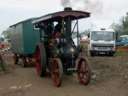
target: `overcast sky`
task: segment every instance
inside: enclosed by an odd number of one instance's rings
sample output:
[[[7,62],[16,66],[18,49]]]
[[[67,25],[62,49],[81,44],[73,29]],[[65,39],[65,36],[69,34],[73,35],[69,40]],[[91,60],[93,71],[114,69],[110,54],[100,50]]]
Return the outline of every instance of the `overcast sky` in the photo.
[[[61,3],[61,0],[1,0],[0,3],[0,33],[11,25],[23,20],[33,17],[38,17],[49,13],[63,10],[63,7]],[[82,26],[84,25],[86,30],[87,29],[91,27],[97,28],[95,27],[99,27],[98,28],[104,27],[108,28],[113,22],[119,22],[119,21],[121,17],[126,15],[126,12],[128,12],[128,0],[90,0],[90,3],[84,4],[82,3],[86,0],[73,0],[76,2],[69,5],[73,7],[73,9],[79,9],[85,11],[90,11],[92,14],[90,18],[80,21],[82,22]],[[83,26],[82,28],[84,28]]]

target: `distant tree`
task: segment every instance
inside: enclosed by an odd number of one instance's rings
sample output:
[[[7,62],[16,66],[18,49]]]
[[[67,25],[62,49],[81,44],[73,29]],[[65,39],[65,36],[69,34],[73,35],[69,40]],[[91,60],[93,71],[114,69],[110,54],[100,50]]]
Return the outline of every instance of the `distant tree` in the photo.
[[[118,24],[114,23],[111,25],[112,29],[116,32],[118,36],[123,35],[128,35],[128,14],[127,12],[126,16],[125,16],[122,18],[120,23]]]
[[[127,14],[124,18],[123,16],[122,22],[123,32],[123,34],[127,34],[128,36],[128,12]]]
[[[116,33],[116,38],[117,40],[119,36],[123,34],[123,29],[121,24],[117,24],[113,23],[111,26],[111,27]]]
[[[11,29],[9,28],[7,29],[4,31],[3,31],[1,35],[3,35],[4,39],[9,40],[11,32]]]

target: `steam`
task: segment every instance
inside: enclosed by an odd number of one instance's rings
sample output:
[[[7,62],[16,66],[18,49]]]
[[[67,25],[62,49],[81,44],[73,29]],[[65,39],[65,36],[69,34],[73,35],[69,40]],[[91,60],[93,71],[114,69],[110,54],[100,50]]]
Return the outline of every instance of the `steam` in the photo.
[[[88,11],[94,14],[96,14],[101,13],[103,8],[102,9],[102,4],[101,0],[61,0],[61,3],[63,7],[72,7],[74,9],[86,11]]]
[[[61,0],[61,3],[63,7],[71,7],[71,0]]]

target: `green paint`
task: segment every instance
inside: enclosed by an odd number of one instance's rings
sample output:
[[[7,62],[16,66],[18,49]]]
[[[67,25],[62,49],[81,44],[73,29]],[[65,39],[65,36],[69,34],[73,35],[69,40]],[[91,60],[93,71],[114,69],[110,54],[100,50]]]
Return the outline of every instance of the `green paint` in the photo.
[[[34,30],[33,24],[32,23],[33,19],[29,19],[24,21],[23,21],[11,26],[10,28],[14,28],[13,29],[11,32],[11,36],[10,36],[12,47],[13,52],[16,53],[25,55],[32,54],[34,53],[36,46],[39,41],[39,34],[38,30]]]

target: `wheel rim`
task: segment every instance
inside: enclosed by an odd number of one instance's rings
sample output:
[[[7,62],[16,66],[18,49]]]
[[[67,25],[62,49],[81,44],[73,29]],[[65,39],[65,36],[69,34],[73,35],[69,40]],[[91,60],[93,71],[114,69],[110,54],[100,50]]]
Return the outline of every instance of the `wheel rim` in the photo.
[[[41,63],[41,57],[40,50],[38,48],[35,54],[35,63],[36,71],[39,76],[41,75],[41,66],[42,68]]]
[[[89,83],[90,79],[90,70],[88,65],[85,59],[81,59],[78,63],[78,70],[77,68],[78,72],[78,79],[81,84],[87,85]]]
[[[53,82],[56,87],[59,87],[61,84],[61,80],[60,71],[58,70],[60,70],[59,66],[59,62],[57,60],[53,60],[52,66],[52,70],[51,74]]]

